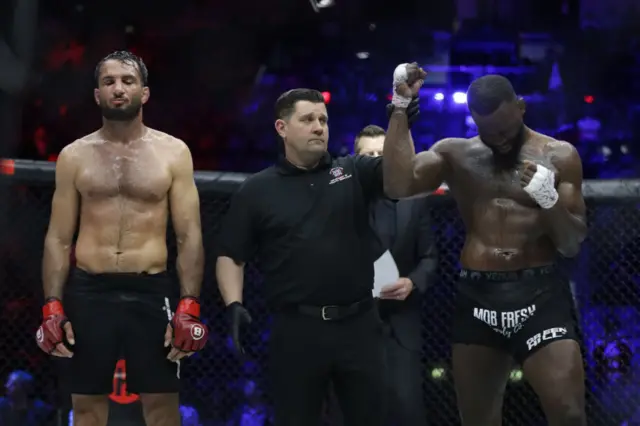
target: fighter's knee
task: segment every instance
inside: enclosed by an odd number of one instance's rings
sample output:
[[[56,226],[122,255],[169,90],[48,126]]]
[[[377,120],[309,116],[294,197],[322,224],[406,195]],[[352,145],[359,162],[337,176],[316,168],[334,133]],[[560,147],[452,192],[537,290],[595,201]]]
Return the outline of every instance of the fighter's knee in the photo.
[[[107,396],[99,395],[72,395],[73,420],[74,426],[106,426],[108,417],[108,400]]]
[[[141,400],[145,421],[148,426],[180,426],[179,401],[178,394],[168,393],[162,394],[141,394]]]

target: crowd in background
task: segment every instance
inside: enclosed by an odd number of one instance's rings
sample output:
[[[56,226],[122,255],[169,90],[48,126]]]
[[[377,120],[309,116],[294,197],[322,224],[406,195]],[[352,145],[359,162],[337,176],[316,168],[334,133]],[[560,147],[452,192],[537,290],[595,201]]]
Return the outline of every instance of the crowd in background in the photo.
[[[293,87],[311,87],[330,93],[331,149],[335,155],[351,152],[354,135],[367,124],[385,125],[384,107],[389,93],[389,72],[402,60],[417,60],[431,73],[424,87],[431,91],[422,96],[423,112],[413,131],[419,149],[426,149],[442,137],[473,135],[474,129],[464,105],[447,105],[450,94],[464,90],[479,71],[464,71],[473,66],[506,73],[518,92],[528,100],[526,120],[530,127],[573,143],[580,149],[588,178],[638,177],[636,142],[640,133],[640,111],[634,101],[640,91],[637,75],[640,70],[640,37],[624,33],[617,35],[593,28],[579,29],[567,34],[541,34],[533,53],[522,33],[503,26],[487,26],[473,22],[457,23],[454,31],[421,31],[406,45],[394,47],[390,39],[399,26],[392,22],[370,23],[364,31],[329,22],[312,22],[300,38],[273,36],[278,42],[259,58],[242,37],[223,48],[216,40],[227,33],[217,24],[205,22],[195,7],[186,9],[169,32],[162,13],[141,23],[110,19],[87,7],[42,17],[39,48],[32,80],[23,98],[22,133],[18,157],[45,160],[54,158],[63,146],[99,127],[100,117],[92,95],[94,67],[101,57],[118,47],[133,50],[145,60],[150,71],[151,100],[145,108],[146,123],[185,140],[193,151],[197,169],[255,172],[274,161],[278,148],[272,123],[273,104],[279,93]],[[443,101],[433,101],[433,90],[446,94]],[[229,49],[243,53],[233,61]],[[439,72],[443,59],[451,71]]]

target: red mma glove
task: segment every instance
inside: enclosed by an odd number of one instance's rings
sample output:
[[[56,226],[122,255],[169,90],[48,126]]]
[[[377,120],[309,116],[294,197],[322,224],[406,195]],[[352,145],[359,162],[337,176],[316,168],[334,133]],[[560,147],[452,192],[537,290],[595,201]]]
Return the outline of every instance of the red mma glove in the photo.
[[[182,352],[193,352],[201,350],[205,345],[208,339],[209,330],[200,320],[200,303],[195,297],[183,297],[180,301],[171,322],[173,338],[170,345]]]
[[[41,350],[49,354],[60,357],[72,357],[72,352],[65,346],[65,336],[67,342],[72,345],[75,343],[72,327],[65,314],[60,300],[56,298],[49,298],[43,307],[43,321],[36,333],[36,341]]]

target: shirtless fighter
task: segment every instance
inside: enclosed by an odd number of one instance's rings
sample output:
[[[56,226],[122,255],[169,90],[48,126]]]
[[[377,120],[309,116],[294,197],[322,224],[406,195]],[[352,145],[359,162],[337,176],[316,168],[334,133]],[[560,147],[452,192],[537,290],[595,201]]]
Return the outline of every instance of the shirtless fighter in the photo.
[[[415,64],[403,64],[396,68],[394,75],[394,108],[384,146],[384,184],[389,196],[397,198],[433,191],[446,181],[456,202],[466,228],[466,240],[461,256],[462,269],[459,282],[453,336],[453,358],[454,378],[462,424],[466,426],[492,426],[501,424],[502,399],[513,358],[522,365],[524,375],[539,397],[549,424],[553,426],[585,425],[583,363],[579,347],[569,284],[554,267],[558,252],[567,257],[575,257],[586,234],[585,206],[581,191],[583,167],[574,146],[533,131],[523,124],[525,105],[516,95],[509,80],[497,75],[487,75],[474,81],[467,92],[468,105],[480,135],[470,139],[449,138],[438,142],[428,151],[416,155],[408,126],[405,108],[413,95],[417,93],[426,74]]]
[[[122,353],[126,359],[128,391],[140,394],[146,424],[152,426],[180,426],[178,398],[180,359],[202,349],[208,337],[208,329],[199,321],[200,307],[198,300],[203,273],[204,260],[198,194],[194,181],[192,159],[188,148],[182,141],[145,126],[142,121],[142,106],[149,100],[148,72],[141,59],[127,52],[115,52],[103,59],[96,68],[95,100],[102,112],[103,124],[101,129],[72,143],[61,151],[56,167],[56,184],[49,227],[45,241],[43,265],[43,285],[46,302],[43,308],[43,320],[36,337],[40,349],[55,356],[70,358],[70,371],[66,379],[71,392],[75,426],[103,426],[107,425],[108,403],[116,361]],[[169,208],[178,243],[177,269],[181,297],[176,309],[173,297],[177,289],[166,271],[167,260],[166,231]],[[70,252],[79,214],[80,223],[75,253],[77,267],[69,274]]]

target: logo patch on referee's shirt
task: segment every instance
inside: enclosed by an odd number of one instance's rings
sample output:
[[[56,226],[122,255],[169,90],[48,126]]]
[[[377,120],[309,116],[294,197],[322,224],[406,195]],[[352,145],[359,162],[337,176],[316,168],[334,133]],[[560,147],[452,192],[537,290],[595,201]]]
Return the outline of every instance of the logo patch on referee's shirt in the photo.
[[[330,185],[347,179],[351,178],[351,174],[346,174],[344,173],[344,169],[341,167],[335,167],[329,170],[330,175],[334,177],[329,183]]]

